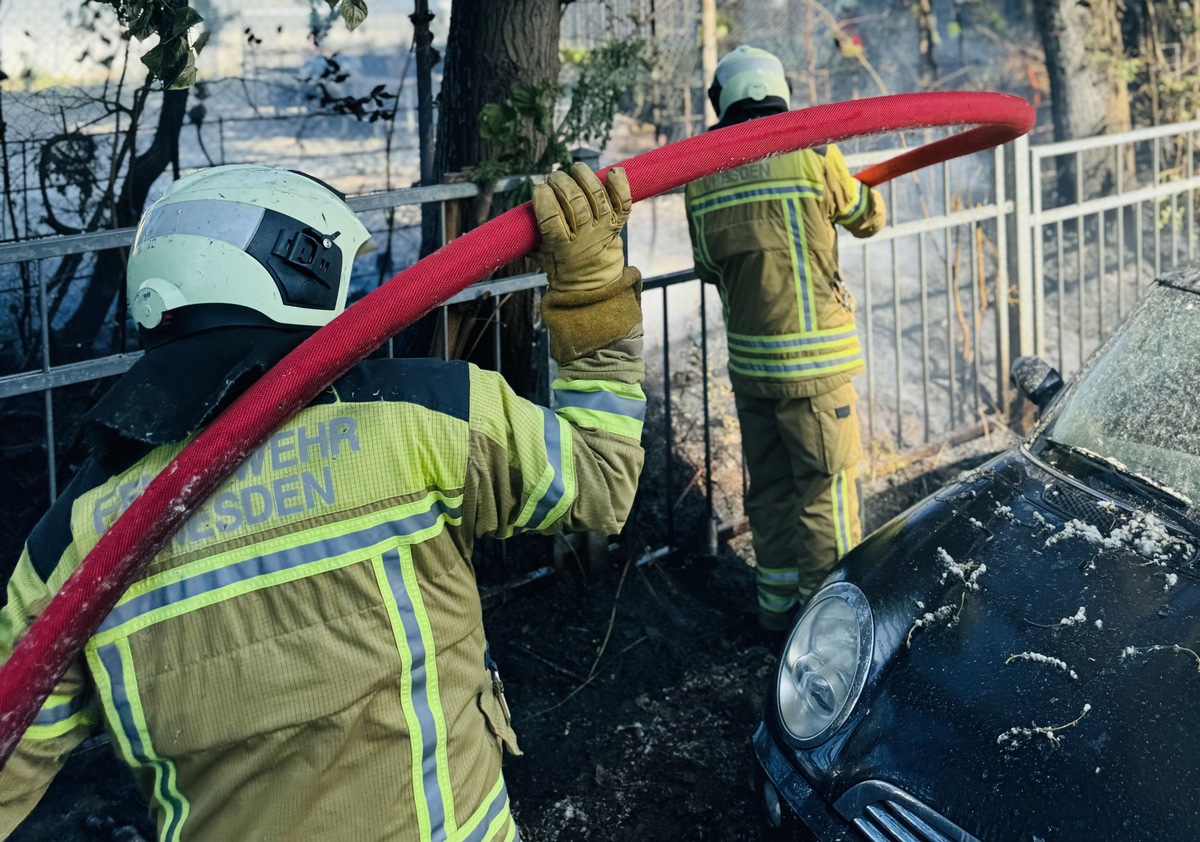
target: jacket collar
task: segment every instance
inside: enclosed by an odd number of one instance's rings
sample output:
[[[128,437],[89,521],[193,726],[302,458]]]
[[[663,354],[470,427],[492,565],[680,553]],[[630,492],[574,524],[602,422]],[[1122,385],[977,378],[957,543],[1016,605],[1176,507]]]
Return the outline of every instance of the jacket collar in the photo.
[[[83,434],[91,452],[104,463],[120,471],[158,445],[180,442],[197,431],[312,333],[312,331],[249,327],[219,329],[184,337],[147,351],[85,416]]]

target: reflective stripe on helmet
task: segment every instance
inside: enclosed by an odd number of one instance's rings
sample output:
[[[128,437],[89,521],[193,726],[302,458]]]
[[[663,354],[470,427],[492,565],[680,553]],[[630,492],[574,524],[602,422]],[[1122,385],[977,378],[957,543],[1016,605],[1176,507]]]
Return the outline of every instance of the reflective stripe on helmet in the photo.
[[[145,214],[138,228],[134,243],[135,249],[156,238],[167,235],[195,235],[226,242],[244,251],[251,241],[265,213],[265,208],[240,202],[224,200],[196,200],[163,205],[153,208]]]
[[[729,60],[719,64],[716,70],[716,78],[723,86],[728,84],[736,74],[748,71],[758,71],[778,75],[782,74],[782,66],[780,61],[774,57],[760,56],[745,56],[730,54]]]

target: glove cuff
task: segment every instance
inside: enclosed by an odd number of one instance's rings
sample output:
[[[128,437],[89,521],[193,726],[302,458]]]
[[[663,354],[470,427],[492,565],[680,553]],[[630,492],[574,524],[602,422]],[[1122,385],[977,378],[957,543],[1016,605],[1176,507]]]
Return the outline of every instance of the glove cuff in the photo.
[[[618,279],[598,289],[583,291],[551,287],[542,300],[541,313],[549,332],[551,354],[559,364],[565,364],[610,346],[627,338],[633,328],[641,323],[642,317],[640,304],[641,274],[636,268],[626,267]]]

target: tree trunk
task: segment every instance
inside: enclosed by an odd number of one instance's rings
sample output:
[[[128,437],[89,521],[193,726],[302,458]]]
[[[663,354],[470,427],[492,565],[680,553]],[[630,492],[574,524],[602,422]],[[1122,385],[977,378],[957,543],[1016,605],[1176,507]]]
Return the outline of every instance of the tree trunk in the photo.
[[[517,83],[530,84],[557,80],[559,69],[558,42],[561,13],[560,0],[455,0],[452,11],[440,99],[437,146],[434,164],[434,178],[442,178],[446,173],[474,167],[489,151],[479,133],[479,116],[485,104],[503,102]]]
[[[1124,55],[1118,0],[1043,0],[1034,4],[1035,20],[1042,40],[1050,82],[1055,139],[1062,140],[1126,131],[1131,125],[1128,85],[1117,72],[1117,61]],[[1115,169],[1109,155],[1099,154],[1083,155],[1082,185],[1086,196],[1111,189],[1115,180]],[[1072,160],[1060,167],[1058,186],[1061,199],[1068,202],[1076,196],[1077,175]]]
[[[178,146],[188,98],[188,89],[164,91],[153,142],[143,153],[134,157],[116,200],[110,225],[117,228],[136,225],[144,208],[150,188],[167,167],[173,165],[178,169]],[[96,262],[79,305],[58,334],[57,343],[64,362],[88,358],[103,328],[110,323],[109,314],[114,301],[124,302],[126,250],[107,249],[98,253]],[[138,127],[134,120],[128,130],[134,138]],[[123,323],[123,314],[117,313],[117,324]]]
[[[441,91],[436,148],[433,165],[433,183],[444,181],[449,174],[468,171],[488,157],[487,143],[479,136],[479,115],[486,104],[504,102],[516,84],[532,85],[557,79],[560,67],[558,44],[562,10],[559,0],[453,0]],[[535,298],[530,292],[510,295],[501,311],[504,329],[501,351],[502,370],[520,393],[535,397],[546,374],[538,363]],[[496,365],[491,338],[471,337],[464,347],[476,349],[470,356],[483,364]],[[424,226],[422,253],[427,254],[440,246],[436,224]],[[487,212],[465,214],[459,218],[473,220]],[[446,231],[449,237],[464,231]]]

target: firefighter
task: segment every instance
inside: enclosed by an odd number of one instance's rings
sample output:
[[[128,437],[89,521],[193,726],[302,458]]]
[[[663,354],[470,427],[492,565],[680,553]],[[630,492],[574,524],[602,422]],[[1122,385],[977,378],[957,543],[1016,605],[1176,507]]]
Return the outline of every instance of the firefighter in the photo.
[[[758,618],[761,627],[771,633],[788,628],[792,616],[838,559],[862,538],[855,478],[861,453],[855,390],[850,379],[865,368],[854,320],[854,303],[839,271],[835,223],[859,238],[878,233],[886,219],[881,195],[852,178],[836,145],[822,151],[802,150],[707,177],[688,185],[685,200],[698,277],[718,286],[725,313],[730,372],[750,482],[746,501],[757,561]],[[788,110],[789,89],[780,60],[768,52],[743,45],[719,61],[709,94],[723,127]]]
[[[33,808],[71,749],[101,727],[148,796],[161,840],[513,840],[518,836],[501,772],[502,749],[518,750],[498,675],[488,657],[471,557],[477,537],[576,529],[616,534],[629,513],[643,459],[640,274],[624,264],[619,236],[632,206],[624,170],[612,170],[606,187],[582,164],[536,188],[533,202],[543,242],[539,256],[550,282],[541,307],[559,369],[554,412],[517,397],[500,376],[458,361],[379,359],[360,363],[274,433],[177,532],[87,642],[0,774],[0,838]],[[207,169],[175,182],[143,216],[128,262],[128,299],[148,351],[88,414],[91,457],[30,536],[11,580],[0,619],[0,661],[107,528],[200,427],[299,342],[344,309],[354,258],[369,235],[339,194],[309,176],[248,164]]]

